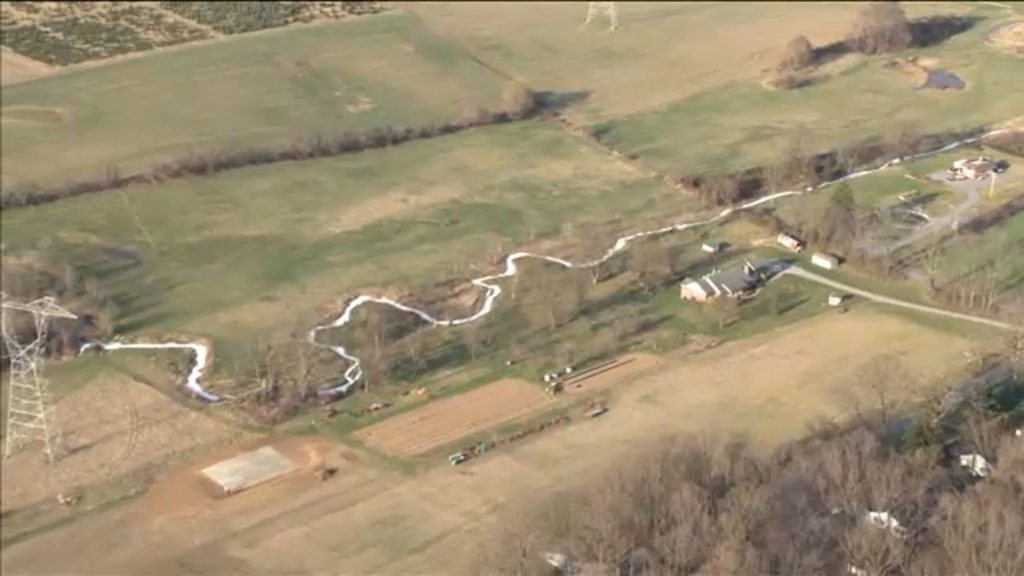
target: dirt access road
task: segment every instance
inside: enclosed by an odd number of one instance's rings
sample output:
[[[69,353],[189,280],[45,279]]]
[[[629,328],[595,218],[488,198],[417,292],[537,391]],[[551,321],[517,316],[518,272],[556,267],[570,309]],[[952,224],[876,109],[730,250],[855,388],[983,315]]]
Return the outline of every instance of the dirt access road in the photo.
[[[600,419],[575,422],[457,468],[440,465],[412,475],[374,464],[369,458],[343,467],[332,481],[297,486],[261,487],[175,518],[153,514],[154,504],[145,498],[89,517],[3,550],[3,574],[212,574],[454,574],[467,573],[499,510],[515,510],[558,487],[590,477],[623,456],[666,434],[743,432],[762,448],[801,435],[810,422],[848,415],[855,406],[865,406],[874,395],[855,376],[863,361],[883,352],[901,355],[908,369],[925,379],[950,368],[935,359],[958,359],[973,344],[965,338],[874,312],[855,309],[846,314],[826,314],[781,330],[732,343],[689,357],[665,357],[661,369],[638,376],[611,388],[610,412]],[[911,396],[915,390],[893,390],[893,398]],[[75,550],[74,554],[53,553],[57,550]]]
[[[987,318],[911,303],[863,290],[829,279],[796,266],[790,266],[781,273],[795,276],[842,291],[859,296],[871,301],[927,314],[940,316],[983,325],[1009,331],[1021,330],[1021,327]]]

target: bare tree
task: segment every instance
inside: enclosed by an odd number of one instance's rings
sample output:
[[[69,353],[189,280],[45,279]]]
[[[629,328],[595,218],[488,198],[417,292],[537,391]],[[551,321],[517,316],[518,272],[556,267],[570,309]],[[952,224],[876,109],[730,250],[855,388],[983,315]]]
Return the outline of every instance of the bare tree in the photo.
[[[785,70],[796,70],[804,68],[813,64],[814,56],[814,52],[813,47],[809,40],[804,35],[800,35],[787,42],[778,68]]]
[[[521,82],[517,81],[510,81],[504,86],[503,97],[503,103],[505,112],[514,117],[522,117],[532,112],[537,107],[537,98],[535,93],[531,89]]]
[[[1001,440],[1002,431],[998,422],[993,419],[981,402],[976,399],[965,408],[962,420],[959,428],[963,439],[973,451],[981,455],[989,462],[995,461]]]
[[[849,144],[851,145],[841,146],[836,149],[836,159],[844,174],[849,174],[855,171],[865,159],[863,147],[857,144]]]
[[[737,320],[740,304],[738,299],[722,297],[711,301],[708,305],[714,318],[717,322],[719,330],[723,330]]]
[[[464,344],[472,359],[476,359],[477,355],[488,339],[485,322],[479,321],[477,322],[472,322],[462,327],[461,332],[461,336]]]
[[[655,293],[671,274],[672,270],[668,249],[659,240],[655,239],[642,242],[634,246],[630,254],[629,264],[632,271],[636,273],[639,280],[648,293]]]
[[[822,243],[836,250],[848,252],[852,249],[859,234],[857,208],[852,189],[846,182],[841,182],[831,193],[821,216],[817,221],[814,229],[815,235],[814,240]]]
[[[976,574],[990,576],[1017,576],[1024,565],[1024,516],[1021,512],[1024,507],[1024,502],[1019,493],[1005,489],[1001,484],[993,484],[957,497],[947,494],[940,506],[940,520],[936,531],[953,565],[955,574]]]
[[[767,189],[768,193],[772,194],[778,192],[787,182],[787,166],[782,162],[773,162],[766,165],[762,168],[762,176],[764,185]]]
[[[913,154],[917,145],[920,140],[920,130],[916,123],[909,121],[897,121],[892,123],[883,136],[885,144],[891,151],[891,153],[900,158],[904,158]]]
[[[912,375],[908,372],[899,357],[889,354],[884,354],[875,357],[862,364],[857,373],[857,382],[861,388],[868,390],[873,397],[873,407],[877,414],[878,420],[883,427],[889,423],[894,413],[896,406],[893,396],[896,391],[904,391],[912,387],[914,383]]]
[[[589,283],[585,271],[557,268],[552,265],[542,265],[529,268],[520,284],[526,284],[526,288],[517,303],[532,326],[538,328],[545,325],[551,331],[572,319],[584,303],[588,290]]]
[[[848,41],[853,48],[861,52],[871,54],[902,51],[910,47],[913,40],[910,26],[902,10],[897,2],[871,2],[864,7],[858,16]]]
[[[364,355],[360,359],[363,375],[363,391],[369,391],[372,384],[376,384],[385,377],[386,370],[385,343],[389,328],[389,317],[381,305],[371,304],[363,307],[364,317],[361,330],[357,331],[361,345],[369,349],[369,353]]]

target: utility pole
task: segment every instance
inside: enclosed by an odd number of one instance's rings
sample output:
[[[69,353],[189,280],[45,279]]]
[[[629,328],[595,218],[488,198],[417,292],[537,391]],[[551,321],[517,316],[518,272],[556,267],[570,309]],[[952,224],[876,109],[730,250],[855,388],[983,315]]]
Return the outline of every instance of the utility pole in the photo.
[[[586,19],[583,26],[587,25],[599,14],[604,14],[609,18],[610,24],[609,31],[613,31],[617,29],[618,25],[616,2],[588,2],[588,9]]]
[[[75,315],[57,305],[52,297],[44,297],[26,304],[13,301],[0,292],[0,312],[2,316],[2,335],[10,361],[6,432],[3,459],[8,458],[20,445],[41,439],[48,461],[52,465],[59,455],[60,431],[53,417],[53,406],[48,382],[42,375],[45,354],[47,326],[50,317],[76,319]],[[34,326],[34,339],[28,343],[19,342],[17,329],[10,318],[14,312],[30,313]]]

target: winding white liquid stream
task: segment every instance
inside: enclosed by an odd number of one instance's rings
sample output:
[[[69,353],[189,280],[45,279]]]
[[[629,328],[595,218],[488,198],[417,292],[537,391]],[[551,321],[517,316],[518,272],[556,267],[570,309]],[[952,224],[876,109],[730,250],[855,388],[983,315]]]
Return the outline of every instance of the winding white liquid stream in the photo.
[[[351,321],[353,313],[364,304],[375,303],[413,314],[433,326],[457,326],[476,321],[488,315],[503,290],[494,281],[518,274],[517,261],[526,258],[540,259],[569,268],[585,269],[600,265],[627,248],[630,242],[639,238],[662,235],[714,223],[729,217],[735,212],[745,210],[785,197],[801,195],[829,185],[866,176],[886,169],[896,164],[945,152],[1007,131],[995,130],[976,137],[957,141],[935,150],[888,161],[877,168],[855,172],[801,191],[784,191],[733,207],[727,208],[717,215],[706,220],[675,224],[652,230],[638,232],[618,238],[602,257],[589,262],[575,263],[557,257],[523,252],[516,252],[506,257],[504,272],[470,280],[472,284],[485,290],[486,296],[480,309],[470,316],[456,319],[439,319],[425,311],[388,298],[360,295],[348,303],[343,312],[330,323],[313,328],[306,337],[312,345],[328,348],[350,364],[344,374],[344,383],[320,390],[324,394],[347,394],[363,376],[359,358],[348,352],[345,347],[322,344],[315,339],[320,331],[343,327]],[[125,343],[115,342],[100,344],[87,344],[81,351],[97,346],[104,350],[191,349],[194,353],[194,362],[185,386],[197,396],[208,401],[216,401],[221,398],[203,389],[200,382],[208,361],[209,349],[202,343]]]

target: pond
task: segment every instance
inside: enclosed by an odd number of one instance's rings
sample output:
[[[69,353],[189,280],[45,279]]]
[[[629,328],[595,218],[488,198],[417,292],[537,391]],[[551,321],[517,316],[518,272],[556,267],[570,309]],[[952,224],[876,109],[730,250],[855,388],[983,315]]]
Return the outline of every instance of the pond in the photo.
[[[944,69],[929,70],[927,81],[921,87],[927,89],[936,89],[943,90],[950,89],[961,90],[965,88],[966,84],[962,78],[955,74]]]

